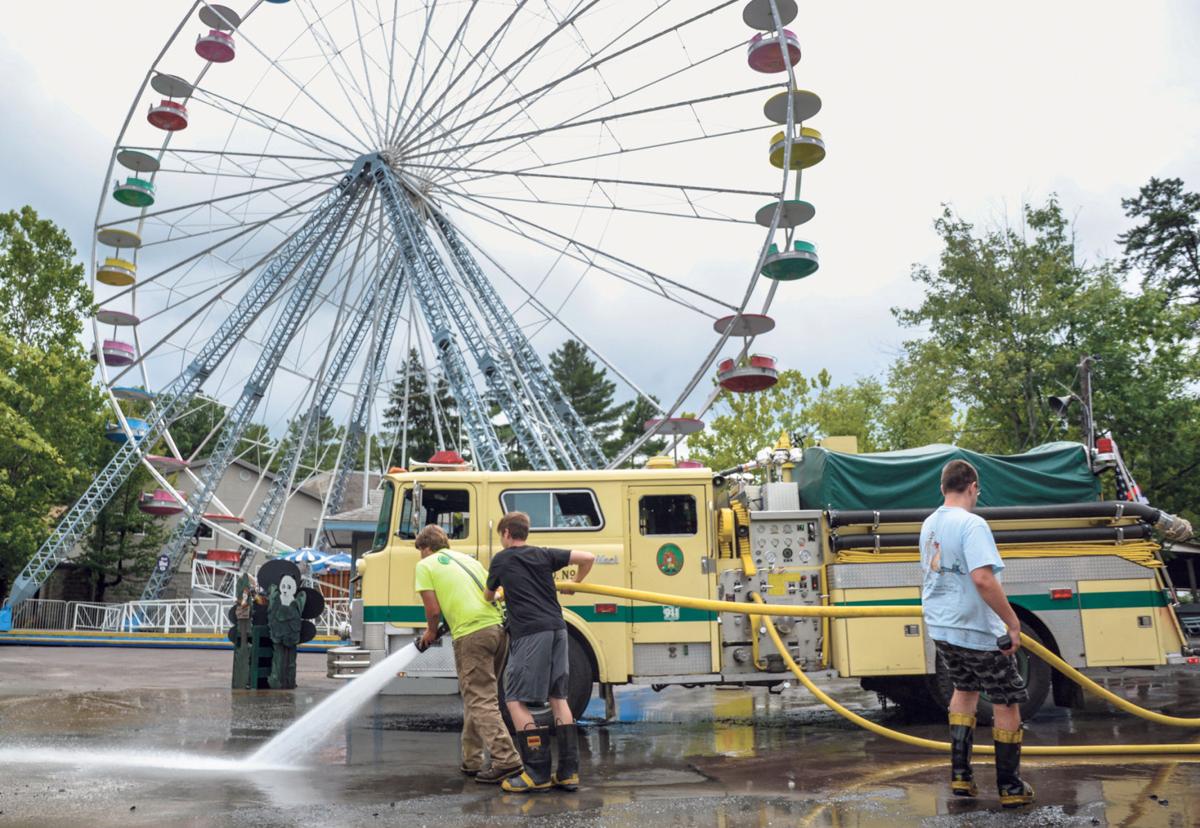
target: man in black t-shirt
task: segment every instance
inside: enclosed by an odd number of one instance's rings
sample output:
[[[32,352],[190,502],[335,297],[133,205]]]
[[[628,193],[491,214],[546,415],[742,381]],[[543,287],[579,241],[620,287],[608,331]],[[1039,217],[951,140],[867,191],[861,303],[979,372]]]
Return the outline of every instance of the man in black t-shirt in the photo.
[[[507,609],[510,652],[504,675],[505,698],[515,728],[525,769],[521,775],[503,781],[502,787],[509,792],[543,791],[554,785],[570,790],[578,789],[578,732],[567,701],[569,671],[566,626],[555,588],[554,572],[570,564],[578,567],[574,582],[583,582],[596,558],[589,552],[527,546],[530,523],[526,513],[509,512],[496,525],[504,549],[491,560],[484,599],[491,600],[502,586]],[[554,730],[559,746],[558,768],[551,775],[550,728],[537,727],[527,705],[545,703],[548,698],[555,722]]]

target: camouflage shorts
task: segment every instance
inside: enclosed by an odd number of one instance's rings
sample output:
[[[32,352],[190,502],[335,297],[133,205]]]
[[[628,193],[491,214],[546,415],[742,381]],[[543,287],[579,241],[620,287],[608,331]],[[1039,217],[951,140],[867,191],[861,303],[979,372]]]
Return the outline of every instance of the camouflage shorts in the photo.
[[[1006,656],[997,650],[984,651],[960,647],[943,641],[935,640],[939,663],[945,667],[955,689],[970,692],[983,692],[995,704],[1019,704],[1029,699],[1025,681],[1018,673],[1015,656]]]

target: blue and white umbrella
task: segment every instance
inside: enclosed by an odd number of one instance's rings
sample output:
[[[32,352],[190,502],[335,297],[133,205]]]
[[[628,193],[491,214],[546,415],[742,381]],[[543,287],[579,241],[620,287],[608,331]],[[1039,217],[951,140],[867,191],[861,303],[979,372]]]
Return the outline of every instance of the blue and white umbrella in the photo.
[[[349,554],[343,553],[329,555],[317,565],[314,566],[314,572],[323,571],[327,569],[337,571],[348,571],[351,567],[351,558]]]
[[[293,551],[282,555],[281,554],[280,559],[289,561],[300,564],[309,564],[313,565],[318,564],[326,560],[329,556],[316,549],[308,547],[301,547]]]

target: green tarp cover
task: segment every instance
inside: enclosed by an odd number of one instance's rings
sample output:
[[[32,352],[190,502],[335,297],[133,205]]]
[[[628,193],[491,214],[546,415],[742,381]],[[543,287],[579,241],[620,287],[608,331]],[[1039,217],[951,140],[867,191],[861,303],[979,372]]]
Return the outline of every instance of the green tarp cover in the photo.
[[[1098,500],[1100,492],[1099,482],[1089,469],[1084,445],[1071,442],[1048,443],[1023,454],[1009,456],[981,454],[949,445],[941,444],[906,450],[871,454],[845,454],[818,447],[805,449],[798,473],[802,508],[847,510],[868,509],[933,508],[943,503],[939,487],[941,470],[950,459],[963,458],[978,468],[981,480],[980,507],[1074,503]]]

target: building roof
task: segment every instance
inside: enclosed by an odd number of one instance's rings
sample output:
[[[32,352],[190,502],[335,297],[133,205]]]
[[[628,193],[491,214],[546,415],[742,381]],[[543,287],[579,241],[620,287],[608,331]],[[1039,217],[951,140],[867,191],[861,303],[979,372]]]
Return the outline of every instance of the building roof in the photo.
[[[298,490],[323,502],[334,479],[332,471],[323,471],[312,475],[301,483]],[[357,471],[349,474],[342,505],[342,512],[354,511],[364,506],[362,498],[363,472]],[[368,506],[373,505],[374,514],[377,514],[382,492],[378,489],[383,477],[377,473],[371,473],[368,482]]]

